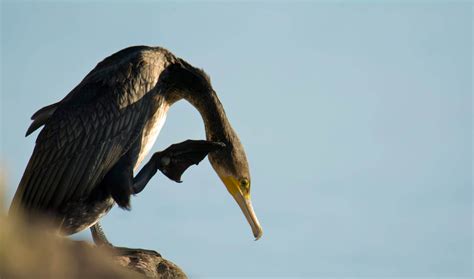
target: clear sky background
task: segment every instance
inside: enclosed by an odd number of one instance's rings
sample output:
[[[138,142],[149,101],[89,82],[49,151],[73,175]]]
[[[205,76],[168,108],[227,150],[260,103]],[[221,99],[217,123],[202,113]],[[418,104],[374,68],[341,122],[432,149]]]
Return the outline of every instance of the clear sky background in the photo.
[[[472,51],[473,21],[471,3],[420,2],[416,4],[392,2],[343,2],[333,3],[312,2],[152,3],[75,3],[24,3],[2,2],[1,71],[1,161],[8,174],[7,204],[11,199],[32,151],[37,134],[24,138],[32,114],[38,109],[62,98],[103,58],[127,46],[144,44],[163,46],[192,64],[207,71],[233,125],[245,146],[252,172],[252,194],[255,209],[264,229],[264,237],[255,243],[245,218],[206,160],[186,173],[181,184],[173,183],[160,174],[151,181],[145,190],[133,199],[131,213],[115,208],[102,221],[111,241],[116,245],[154,249],[175,262],[193,277],[228,276],[274,277],[382,276],[469,276],[472,272]],[[198,112],[184,100],[171,108],[167,121],[153,150],[157,151],[183,139],[204,139],[204,128]],[[89,231],[74,237],[90,240]]]

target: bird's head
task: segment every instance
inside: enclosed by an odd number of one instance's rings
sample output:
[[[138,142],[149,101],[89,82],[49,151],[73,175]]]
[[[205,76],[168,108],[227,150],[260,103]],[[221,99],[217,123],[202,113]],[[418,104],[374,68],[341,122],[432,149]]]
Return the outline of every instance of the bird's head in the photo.
[[[245,216],[252,229],[256,241],[262,236],[263,232],[252,205],[250,193],[251,187],[251,181],[248,163],[243,147],[235,133],[232,129],[230,139],[225,143],[227,147],[209,154],[209,159],[212,166],[226,187],[228,191],[237,203]]]

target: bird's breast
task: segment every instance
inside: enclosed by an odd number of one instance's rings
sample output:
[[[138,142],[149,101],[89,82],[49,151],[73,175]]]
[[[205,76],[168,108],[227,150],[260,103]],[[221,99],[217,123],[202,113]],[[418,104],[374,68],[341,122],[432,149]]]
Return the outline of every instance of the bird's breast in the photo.
[[[145,125],[142,135],[141,142],[141,146],[137,161],[133,169],[136,170],[146,156],[147,156],[155,142],[158,136],[160,131],[164,124],[166,119],[166,115],[169,108],[169,104],[162,104],[147,122]]]

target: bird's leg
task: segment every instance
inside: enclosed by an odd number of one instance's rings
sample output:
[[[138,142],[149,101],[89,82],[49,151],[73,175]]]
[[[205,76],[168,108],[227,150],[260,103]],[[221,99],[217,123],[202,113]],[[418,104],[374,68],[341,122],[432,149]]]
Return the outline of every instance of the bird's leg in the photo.
[[[90,228],[92,235],[94,243],[98,246],[107,246],[111,247],[113,246],[108,240],[99,222],[98,222],[95,224]]]
[[[139,172],[136,176],[132,178],[132,164],[129,156],[125,156],[111,169],[102,182],[102,184],[112,190],[123,189],[131,189],[131,194],[138,194],[143,190],[149,181],[156,173],[158,169],[170,179],[181,183],[181,176],[187,168],[202,161],[208,153],[219,150],[225,147],[223,143],[200,140],[187,140],[177,144],[173,144],[163,151],[154,153],[150,160]],[[107,239],[98,221],[97,223],[90,228],[95,245],[104,246],[119,248],[112,245]],[[111,194],[116,202],[120,205],[119,201],[124,201],[124,207],[128,209],[129,196],[123,197],[124,193],[120,192],[117,194]]]
[[[145,187],[149,181],[156,173],[158,168],[157,167],[157,163],[153,156],[150,161],[145,164],[139,172],[133,179],[132,192],[133,194],[137,194],[141,192]]]
[[[132,190],[133,194],[138,194],[143,190],[151,178],[154,176],[158,169],[170,179],[177,182],[181,183],[181,177],[185,170],[194,164],[199,164],[199,162],[203,160],[208,153],[219,150],[225,147],[224,143],[201,140],[185,140],[187,141],[172,145],[163,151],[154,153],[150,160],[133,179],[133,183]]]
[[[94,243],[98,246],[100,246],[114,249],[115,253],[123,254],[129,252],[140,252],[153,255],[160,256],[161,258],[161,255],[155,251],[153,250],[141,249],[122,247],[115,246],[110,243],[105,235],[105,234],[99,222],[98,222],[90,228],[92,235]]]

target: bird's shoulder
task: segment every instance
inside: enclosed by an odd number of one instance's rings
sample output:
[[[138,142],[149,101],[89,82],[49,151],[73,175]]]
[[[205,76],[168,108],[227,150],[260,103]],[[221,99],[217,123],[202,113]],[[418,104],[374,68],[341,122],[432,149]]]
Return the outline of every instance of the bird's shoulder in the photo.
[[[107,57],[96,65],[76,87],[60,101],[42,108],[35,113],[31,118],[33,121],[26,134],[27,136],[40,127],[49,123],[54,119],[59,117],[63,119],[65,115],[75,114],[79,111],[86,113],[88,111],[100,113],[106,112],[110,112],[112,116],[119,110],[126,110],[127,107],[132,106],[141,101],[143,97],[151,92],[158,82],[159,77],[162,71],[170,64],[175,62],[176,58],[172,53],[165,49],[160,47],[134,46],[119,51]]]
[[[161,72],[168,65],[175,62],[177,59],[171,52],[161,47],[133,46],[121,50],[107,57],[98,63],[94,69],[84,78],[83,82],[98,80],[103,80],[111,82],[119,82],[124,80],[137,79],[146,80],[150,79],[156,82]]]
[[[80,138],[85,134],[89,134],[93,131],[101,130],[105,131],[102,139],[95,139],[101,141],[124,132],[126,126],[131,122],[142,125],[143,118],[148,114],[152,90],[158,79],[159,73],[173,57],[171,53],[162,48],[138,46],[122,50],[104,59],[61,101],[43,108],[33,115],[33,122],[27,134],[44,125],[36,141],[38,147],[50,148],[52,140],[56,146],[61,147]],[[125,131],[136,135],[134,131]]]

